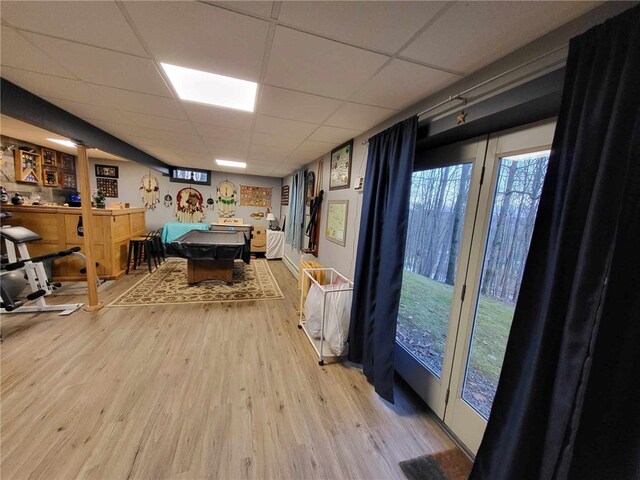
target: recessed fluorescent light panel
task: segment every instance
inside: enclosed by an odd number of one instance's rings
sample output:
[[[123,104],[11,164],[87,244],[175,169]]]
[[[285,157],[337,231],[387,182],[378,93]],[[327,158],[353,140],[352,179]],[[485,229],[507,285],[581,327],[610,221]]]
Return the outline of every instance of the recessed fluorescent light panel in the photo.
[[[48,141],[54,142],[64,146],[69,147],[75,148],[76,146],[76,144],[69,140],[56,139],[52,138],[47,138]]]
[[[244,162],[235,161],[219,159],[215,159],[218,166],[227,167],[240,168],[245,169],[247,164]]]
[[[182,100],[190,101],[229,108],[252,112],[254,111],[257,88],[257,83],[173,65],[161,63],[163,68],[177,93]]]

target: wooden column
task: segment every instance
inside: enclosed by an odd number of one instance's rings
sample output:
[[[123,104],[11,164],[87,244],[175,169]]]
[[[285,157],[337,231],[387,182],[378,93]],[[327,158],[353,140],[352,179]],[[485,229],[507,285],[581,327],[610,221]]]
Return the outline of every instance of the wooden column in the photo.
[[[87,146],[78,144],[77,147],[78,158],[77,165],[79,188],[81,196],[82,217],[84,238],[84,254],[86,258],[86,263],[88,294],[88,303],[83,309],[87,311],[95,311],[101,309],[103,306],[99,301],[97,289],[97,276],[94,249],[93,222],[89,176],[89,170],[87,152]]]

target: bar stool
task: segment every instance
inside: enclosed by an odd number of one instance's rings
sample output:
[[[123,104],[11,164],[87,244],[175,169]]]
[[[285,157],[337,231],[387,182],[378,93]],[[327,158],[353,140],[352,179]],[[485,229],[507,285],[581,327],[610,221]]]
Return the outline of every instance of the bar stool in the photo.
[[[154,232],[153,237],[154,256],[155,256],[159,264],[162,264],[163,261],[166,261],[166,254],[163,242],[162,241],[162,234],[163,228],[160,228]]]
[[[128,250],[126,274],[128,274],[130,269],[131,263],[133,260],[133,270],[140,265],[144,254],[150,274],[152,271],[151,260],[153,256],[156,269],[158,265],[156,258],[152,255],[153,243],[153,234],[148,234],[144,236],[134,237],[129,240],[129,246]]]

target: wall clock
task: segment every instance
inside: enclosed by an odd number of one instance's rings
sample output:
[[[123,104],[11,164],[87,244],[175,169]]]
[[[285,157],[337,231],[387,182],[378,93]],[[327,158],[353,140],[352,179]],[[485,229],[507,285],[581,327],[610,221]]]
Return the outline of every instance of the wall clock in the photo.
[[[233,217],[235,214],[235,206],[237,203],[237,190],[235,186],[232,182],[226,180],[219,183],[217,187],[217,197],[218,209],[220,217],[227,218]]]

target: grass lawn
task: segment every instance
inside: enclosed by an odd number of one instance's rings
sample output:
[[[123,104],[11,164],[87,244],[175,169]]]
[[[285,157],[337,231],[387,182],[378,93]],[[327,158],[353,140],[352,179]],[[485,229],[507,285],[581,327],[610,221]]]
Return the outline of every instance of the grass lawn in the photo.
[[[443,355],[448,327],[449,315],[453,292],[453,287],[405,270],[398,318],[399,330],[412,332],[427,339],[430,344],[428,348],[433,351],[441,359]],[[515,306],[481,295],[479,303],[470,361],[470,369],[480,374],[495,386],[498,380]]]

